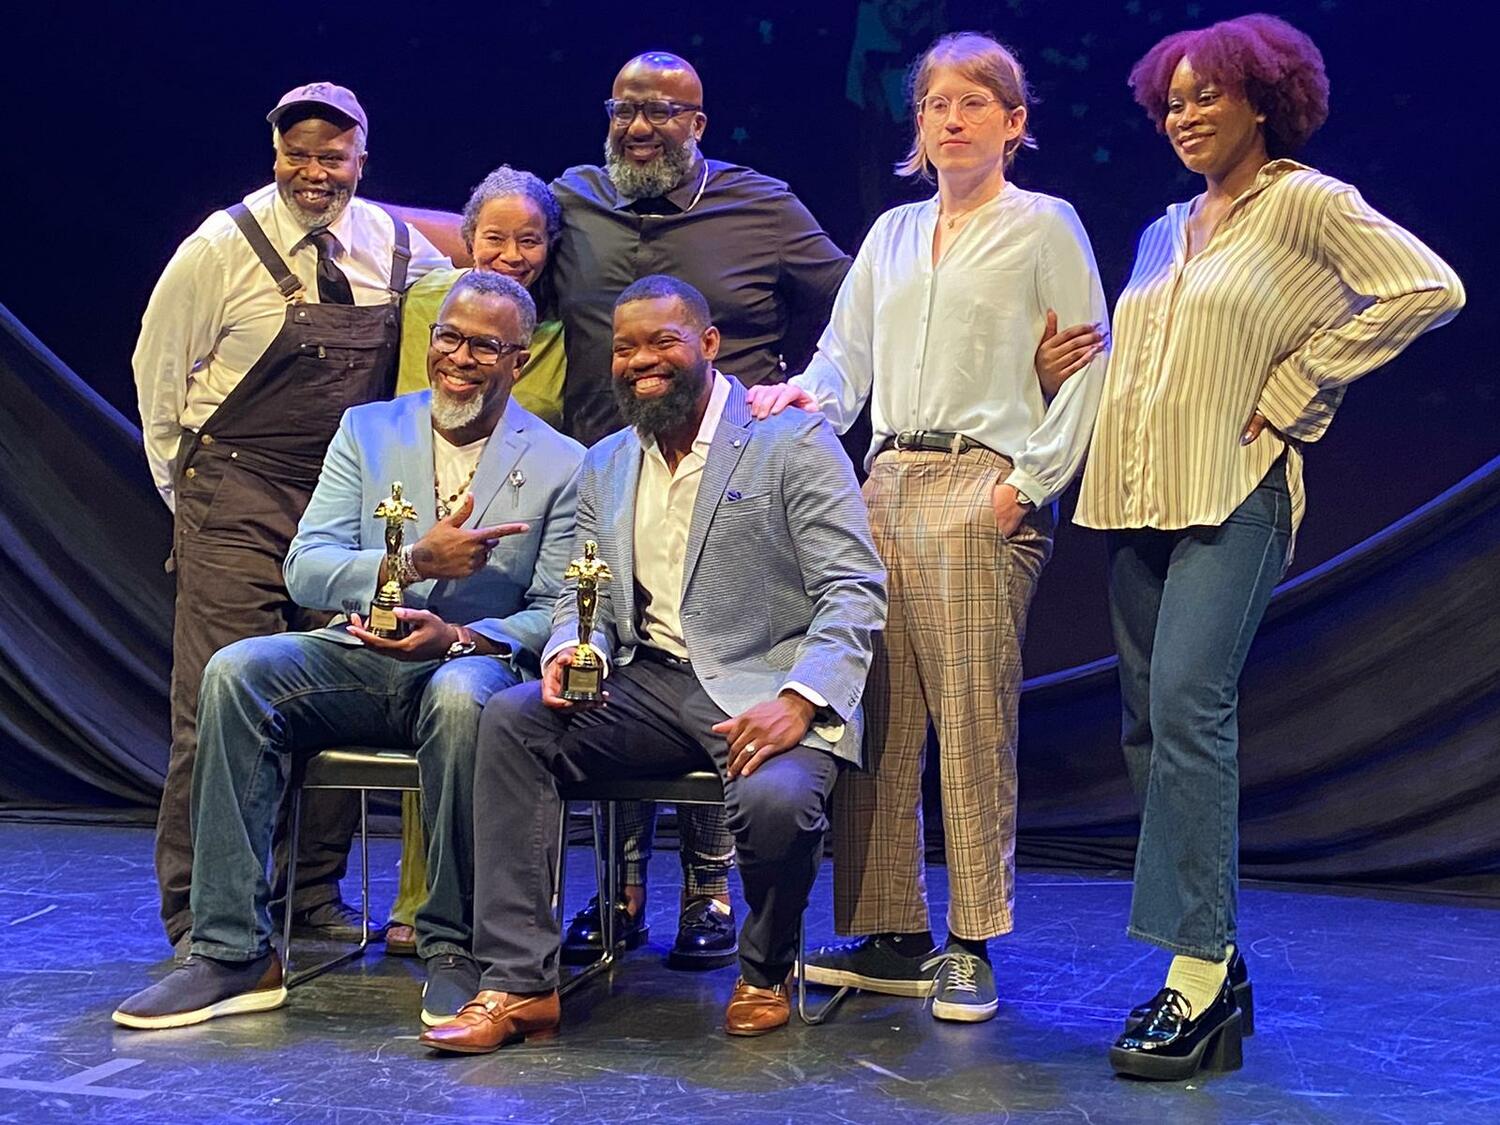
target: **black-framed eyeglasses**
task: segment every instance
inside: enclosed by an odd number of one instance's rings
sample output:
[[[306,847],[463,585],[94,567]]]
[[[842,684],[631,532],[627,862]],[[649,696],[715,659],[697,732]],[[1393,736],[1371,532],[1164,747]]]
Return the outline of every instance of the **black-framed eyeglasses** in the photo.
[[[432,347],[441,354],[452,354],[467,342],[471,358],[480,365],[494,365],[504,356],[523,351],[527,345],[502,341],[491,335],[466,335],[451,326],[441,323],[434,323],[430,325]]]
[[[604,104],[606,113],[614,124],[628,127],[640,113],[644,115],[648,123],[659,126],[684,113],[702,110],[701,104],[685,103],[669,100],[655,99],[644,101],[638,101],[610,98]]]

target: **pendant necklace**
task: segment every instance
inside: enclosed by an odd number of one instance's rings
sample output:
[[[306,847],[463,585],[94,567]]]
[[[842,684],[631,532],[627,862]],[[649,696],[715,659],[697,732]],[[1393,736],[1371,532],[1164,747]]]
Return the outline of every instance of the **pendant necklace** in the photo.
[[[435,479],[434,484],[434,493],[436,501],[436,511],[438,520],[447,519],[455,509],[460,498],[469,487],[476,475],[478,466],[476,462],[461,486],[450,496],[445,501]]]

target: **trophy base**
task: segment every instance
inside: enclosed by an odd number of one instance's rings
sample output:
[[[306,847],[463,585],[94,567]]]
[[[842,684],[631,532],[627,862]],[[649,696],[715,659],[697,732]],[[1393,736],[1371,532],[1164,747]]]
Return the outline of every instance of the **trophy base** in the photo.
[[[406,623],[396,616],[393,607],[377,604],[371,606],[367,624],[369,632],[384,639],[397,640],[406,635]]]
[[[562,668],[561,698],[570,702],[597,702],[603,699],[602,682],[602,670],[600,666],[585,667],[569,664]]]

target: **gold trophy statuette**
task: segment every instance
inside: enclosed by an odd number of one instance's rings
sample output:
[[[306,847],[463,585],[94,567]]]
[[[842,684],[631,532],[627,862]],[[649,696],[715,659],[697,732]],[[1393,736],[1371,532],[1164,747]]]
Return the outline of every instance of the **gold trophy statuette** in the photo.
[[[591,642],[600,586],[613,580],[608,564],[597,558],[597,543],[591,539],[584,543],[584,557],[571,561],[563,577],[576,581],[578,645],[573,652],[571,663],[562,667],[561,697],[572,702],[596,702],[602,700],[603,656]]]
[[[398,579],[399,557],[403,542],[405,521],[417,519],[416,508],[402,497],[403,484],[396,480],[391,487],[391,495],[381,501],[374,513],[375,518],[385,520],[385,556],[383,572],[387,577],[379,586],[372,601],[367,624],[370,632],[387,639],[398,639],[405,634],[405,625],[394,611],[403,605],[403,589]]]

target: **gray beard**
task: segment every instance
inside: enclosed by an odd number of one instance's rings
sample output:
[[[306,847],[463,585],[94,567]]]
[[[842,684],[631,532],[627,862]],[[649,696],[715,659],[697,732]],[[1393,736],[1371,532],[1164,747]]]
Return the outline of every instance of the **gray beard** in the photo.
[[[297,203],[290,188],[278,185],[278,193],[299,226],[306,231],[311,231],[332,226],[344,211],[353,197],[353,193],[347,189],[334,189],[334,197],[329,207],[321,212],[309,211]]]
[[[663,434],[682,427],[692,415],[703,386],[703,372],[679,369],[673,376],[667,393],[659,398],[639,400],[625,380],[613,379],[612,386],[617,404],[626,423],[635,429],[647,441],[655,441]]]
[[[644,166],[628,160],[616,150],[612,138],[607,138],[605,144],[605,167],[608,177],[622,196],[631,201],[661,197],[682,184],[690,173],[697,154],[696,138],[690,137],[677,149],[666,148],[661,155]]]
[[[483,411],[487,396],[483,391],[466,402],[455,401],[439,388],[434,386],[431,405],[431,416],[434,426],[441,430],[451,431],[460,429],[473,423]]]

